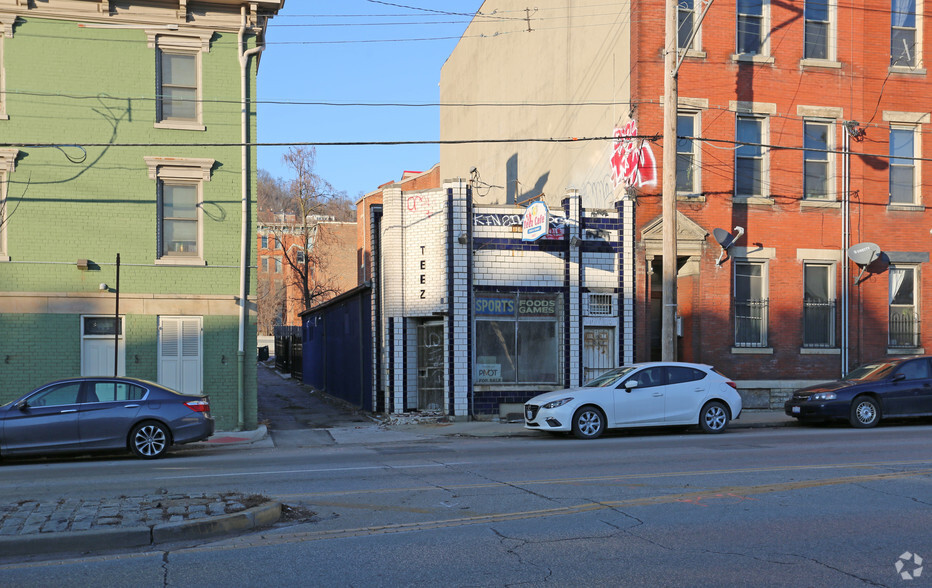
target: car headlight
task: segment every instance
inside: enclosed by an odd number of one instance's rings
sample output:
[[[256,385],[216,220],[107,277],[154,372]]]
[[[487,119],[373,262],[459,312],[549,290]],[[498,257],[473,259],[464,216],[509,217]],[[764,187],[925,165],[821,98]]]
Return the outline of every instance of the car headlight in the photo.
[[[550,409],[556,408],[564,405],[573,400],[572,396],[565,398],[550,402],[543,405],[543,408]]]
[[[810,398],[810,400],[820,401],[833,400],[837,398],[836,392],[824,392],[820,393],[813,394]]]

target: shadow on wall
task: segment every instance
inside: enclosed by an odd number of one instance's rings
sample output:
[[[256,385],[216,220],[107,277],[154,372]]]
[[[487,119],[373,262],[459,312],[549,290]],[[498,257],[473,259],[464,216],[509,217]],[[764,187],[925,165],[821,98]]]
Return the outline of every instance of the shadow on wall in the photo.
[[[528,199],[541,195],[544,187],[549,177],[549,171],[538,178],[534,185],[530,189],[523,191],[519,191],[523,184],[518,180],[518,154],[514,153],[506,162],[506,204],[516,204]]]

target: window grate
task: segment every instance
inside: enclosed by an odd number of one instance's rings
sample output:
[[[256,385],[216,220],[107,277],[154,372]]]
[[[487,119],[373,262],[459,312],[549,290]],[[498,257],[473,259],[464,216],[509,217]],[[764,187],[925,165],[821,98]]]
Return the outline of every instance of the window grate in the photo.
[[[592,316],[614,316],[613,296],[609,294],[588,294],[588,314]]]

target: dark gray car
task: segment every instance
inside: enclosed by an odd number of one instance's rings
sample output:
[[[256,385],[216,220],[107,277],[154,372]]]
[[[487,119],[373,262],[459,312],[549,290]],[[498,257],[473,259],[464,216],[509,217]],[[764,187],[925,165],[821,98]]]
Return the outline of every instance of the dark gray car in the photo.
[[[48,383],[13,402],[0,406],[0,456],[128,449],[139,457],[147,459],[162,457],[170,446],[203,440],[214,433],[214,421],[210,415],[209,399],[205,396],[185,395],[155,383],[133,378],[80,377]]]

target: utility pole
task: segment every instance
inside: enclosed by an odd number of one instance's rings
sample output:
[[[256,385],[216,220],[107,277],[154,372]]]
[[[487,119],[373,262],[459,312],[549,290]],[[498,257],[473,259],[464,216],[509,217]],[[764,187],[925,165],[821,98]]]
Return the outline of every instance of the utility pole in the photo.
[[[677,306],[676,279],[677,269],[676,170],[677,107],[678,99],[677,72],[677,23],[677,8],[678,0],[666,0],[664,63],[663,157],[662,162],[662,234],[663,242],[662,305],[662,361],[676,361],[676,314]]]

